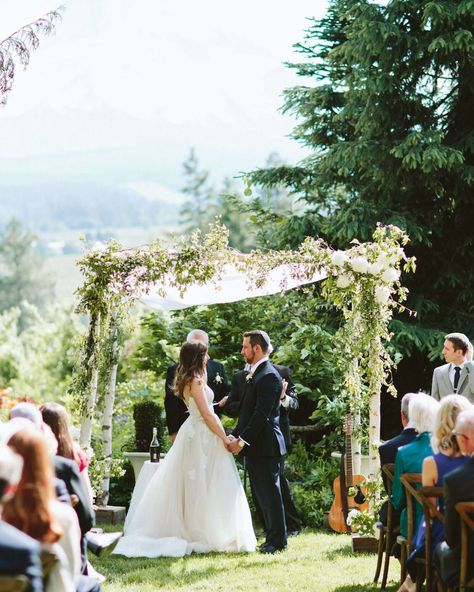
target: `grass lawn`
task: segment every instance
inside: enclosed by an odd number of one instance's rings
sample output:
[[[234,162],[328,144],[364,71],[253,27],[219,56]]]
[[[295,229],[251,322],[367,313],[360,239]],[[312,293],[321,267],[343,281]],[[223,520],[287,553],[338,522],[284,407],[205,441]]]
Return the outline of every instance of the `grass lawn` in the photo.
[[[376,554],[353,554],[349,536],[306,530],[300,536],[290,539],[287,552],[264,557],[258,553],[248,554],[219,554],[193,555],[183,558],[131,559],[113,555],[100,560],[92,556],[93,563],[97,570],[106,576],[107,580],[103,587],[104,592],[149,592],[157,590],[170,591],[220,591],[233,592],[242,591],[291,592],[320,591],[357,592],[381,589],[372,583],[376,561]],[[388,592],[392,592],[398,588],[399,562],[392,558],[390,566]]]

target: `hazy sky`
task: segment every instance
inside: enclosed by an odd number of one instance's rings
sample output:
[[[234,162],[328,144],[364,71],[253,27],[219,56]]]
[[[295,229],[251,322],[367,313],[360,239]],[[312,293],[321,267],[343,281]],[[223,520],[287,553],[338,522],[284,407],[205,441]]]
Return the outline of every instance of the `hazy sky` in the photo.
[[[291,46],[302,39],[310,16],[323,17],[327,0],[241,0],[235,3],[216,0],[67,0],[63,23],[58,24],[55,36],[42,40],[26,72],[18,66],[16,79],[6,107],[0,111],[0,176],[4,182],[15,183],[93,178],[108,182],[157,182],[176,190],[181,183],[181,164],[192,146],[196,147],[202,165],[212,170],[217,178],[261,165],[272,150],[277,150],[287,161],[296,162],[303,154],[297,144],[287,138],[296,121],[278,113],[282,91],[296,82],[294,75],[282,62],[300,59]],[[55,6],[54,0],[1,0],[0,39]]]

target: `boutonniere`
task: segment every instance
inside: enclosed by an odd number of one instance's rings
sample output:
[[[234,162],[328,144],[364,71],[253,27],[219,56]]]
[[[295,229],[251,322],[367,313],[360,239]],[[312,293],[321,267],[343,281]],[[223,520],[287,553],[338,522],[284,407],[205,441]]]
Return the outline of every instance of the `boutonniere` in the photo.
[[[223,380],[219,373],[217,373],[214,379],[215,382],[219,384],[223,382]]]
[[[251,381],[253,377],[253,373],[251,372],[250,372],[246,375],[246,379],[247,383]]]

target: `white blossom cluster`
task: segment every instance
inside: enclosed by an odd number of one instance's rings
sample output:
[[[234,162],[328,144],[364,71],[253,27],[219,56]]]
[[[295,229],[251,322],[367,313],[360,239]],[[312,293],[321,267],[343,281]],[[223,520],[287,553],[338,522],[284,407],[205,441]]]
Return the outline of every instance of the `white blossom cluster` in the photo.
[[[336,283],[337,287],[344,289],[357,282],[360,278],[355,277],[355,274],[374,276],[379,283],[375,287],[375,301],[380,304],[385,304],[389,301],[392,291],[393,284],[399,280],[400,274],[398,268],[400,260],[405,259],[405,254],[402,248],[398,247],[397,249],[389,253],[382,251],[374,258],[370,259],[369,257],[358,254],[351,257],[350,253],[340,250],[334,251],[331,256],[331,262],[338,273]]]

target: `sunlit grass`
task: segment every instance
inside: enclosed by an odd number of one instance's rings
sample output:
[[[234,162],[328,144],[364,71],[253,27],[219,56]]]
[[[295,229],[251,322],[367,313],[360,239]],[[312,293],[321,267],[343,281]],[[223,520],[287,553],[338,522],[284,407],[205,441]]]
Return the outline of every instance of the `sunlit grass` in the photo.
[[[288,551],[270,556],[263,556],[259,553],[247,554],[219,554],[193,555],[180,559],[159,558],[155,559],[131,559],[113,555],[102,560],[93,560],[95,567],[108,578],[103,586],[104,592],[149,592],[157,590],[170,591],[249,591],[290,592],[319,591],[357,592],[380,589],[372,582],[375,569],[376,554],[352,554],[350,536],[308,530],[289,540]],[[399,574],[399,563],[392,558],[387,592],[396,591]]]

